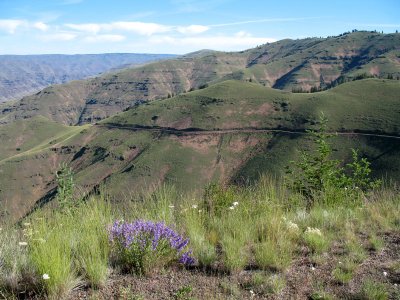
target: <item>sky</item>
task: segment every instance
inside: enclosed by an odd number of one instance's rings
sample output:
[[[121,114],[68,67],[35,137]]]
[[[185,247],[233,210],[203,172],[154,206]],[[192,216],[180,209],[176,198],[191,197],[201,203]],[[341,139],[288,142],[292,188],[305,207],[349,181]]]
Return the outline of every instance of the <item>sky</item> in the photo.
[[[334,1],[288,0],[273,1],[267,0],[163,0],[0,0],[0,54],[49,54],[53,53],[68,54],[101,53],[159,53],[182,54],[204,49],[231,51],[238,51],[286,38],[325,37],[353,30],[374,30],[392,33],[400,29],[400,0],[338,0]]]

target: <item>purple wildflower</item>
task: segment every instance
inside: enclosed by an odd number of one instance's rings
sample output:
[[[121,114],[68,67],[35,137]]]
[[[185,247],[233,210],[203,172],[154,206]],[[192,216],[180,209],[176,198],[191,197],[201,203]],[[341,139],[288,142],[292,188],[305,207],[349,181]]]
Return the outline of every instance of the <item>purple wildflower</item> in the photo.
[[[185,265],[191,265],[195,264],[195,260],[192,256],[192,251],[188,251],[184,253],[180,256],[179,262]]]
[[[165,253],[175,252],[181,263],[188,265],[194,264],[194,260],[191,256],[191,250],[182,254],[181,253],[188,245],[189,241],[162,222],[155,223],[150,221],[138,220],[131,223],[127,223],[122,221],[115,221],[109,228],[109,239],[111,243],[124,251],[129,251],[136,248],[143,255],[148,252],[150,256],[151,252],[160,251],[165,251]],[[170,247],[165,248],[166,245]]]

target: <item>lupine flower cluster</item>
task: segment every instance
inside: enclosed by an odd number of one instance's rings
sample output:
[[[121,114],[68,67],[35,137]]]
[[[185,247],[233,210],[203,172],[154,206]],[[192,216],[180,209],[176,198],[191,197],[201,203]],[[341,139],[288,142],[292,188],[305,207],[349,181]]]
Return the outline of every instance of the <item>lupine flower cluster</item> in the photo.
[[[132,265],[142,265],[143,260],[150,261],[154,258],[176,259],[181,263],[187,265],[191,265],[195,263],[194,259],[191,255],[191,251],[185,251],[190,240],[184,238],[162,222],[155,223],[151,221],[138,220],[131,223],[120,221],[115,221],[109,228],[109,239],[112,245],[118,249],[120,255],[127,255],[138,261],[132,261]]]

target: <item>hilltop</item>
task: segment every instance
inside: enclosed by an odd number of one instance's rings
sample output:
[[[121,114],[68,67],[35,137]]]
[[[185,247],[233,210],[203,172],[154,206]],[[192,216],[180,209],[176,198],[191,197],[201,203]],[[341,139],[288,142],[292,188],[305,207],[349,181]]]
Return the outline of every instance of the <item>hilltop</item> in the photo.
[[[0,122],[9,122],[16,119],[29,118],[38,114],[66,125],[76,125],[96,122],[122,111],[143,103],[170,97],[193,90],[203,88],[211,84],[231,79],[254,82],[264,86],[287,91],[305,91],[325,89],[354,78],[373,77],[397,79],[400,75],[400,34],[382,34],[373,32],[359,31],[326,38],[311,38],[296,40],[284,40],[239,52],[221,52],[205,50],[179,58],[153,63],[137,68],[129,68],[112,74],[108,74],[92,79],[47,88],[36,94],[0,108]]]

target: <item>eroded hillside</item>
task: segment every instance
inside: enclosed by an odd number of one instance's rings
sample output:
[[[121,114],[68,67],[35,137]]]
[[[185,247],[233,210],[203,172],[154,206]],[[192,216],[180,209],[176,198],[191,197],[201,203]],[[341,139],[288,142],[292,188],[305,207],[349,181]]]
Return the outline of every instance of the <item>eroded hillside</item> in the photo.
[[[339,133],[333,142],[337,156],[346,159],[352,147],[360,149],[360,154],[369,158],[372,162],[375,176],[387,176],[395,180],[400,178],[398,159],[400,146],[399,131],[399,105],[400,83],[396,80],[368,79],[346,83],[328,91],[310,94],[301,94],[275,90],[258,84],[240,81],[225,81],[200,90],[139,106],[102,121],[95,125],[60,127],[55,139],[48,139],[48,134],[43,134],[42,142],[38,141],[29,147],[22,144],[20,151],[8,149],[8,154],[0,163],[0,198],[3,217],[20,218],[38,205],[42,205],[51,199],[56,189],[55,174],[61,162],[66,162],[71,165],[76,175],[76,181],[81,191],[89,192],[104,184],[116,201],[128,201],[132,193],[138,193],[147,188],[153,188],[162,183],[171,183],[183,190],[201,189],[213,180],[226,182],[255,180],[262,173],[280,176],[288,162],[298,155],[298,150],[309,145],[305,129],[313,126],[322,110],[328,118],[330,131]],[[55,127],[52,122],[41,119],[41,126],[35,127],[40,133]],[[15,122],[9,125],[7,132],[12,132],[14,126],[22,125]],[[33,122],[28,119],[22,122]]]
[[[58,122],[69,125],[93,123],[145,102],[166,98],[195,89],[203,88],[208,85],[229,79],[236,79],[255,82],[265,86],[289,91],[301,89],[306,90],[324,88],[343,80],[361,75],[383,77],[391,76],[396,79],[400,74],[400,34],[381,34],[373,32],[354,32],[335,37],[323,38],[311,38],[299,40],[283,40],[245,51],[226,53],[222,52],[206,51],[174,59],[151,64],[139,68],[129,69],[85,81],[51,87],[37,94],[2,107],[0,111],[0,121],[4,123],[18,119],[41,115]]]

